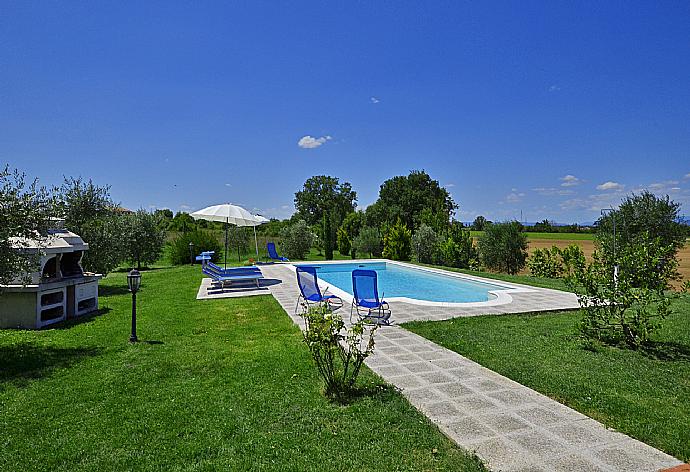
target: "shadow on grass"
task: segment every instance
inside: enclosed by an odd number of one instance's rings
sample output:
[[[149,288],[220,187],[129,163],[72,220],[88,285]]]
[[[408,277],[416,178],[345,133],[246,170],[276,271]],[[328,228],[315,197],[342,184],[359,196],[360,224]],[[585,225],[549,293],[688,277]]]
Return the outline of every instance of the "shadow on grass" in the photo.
[[[690,362],[690,346],[675,342],[661,342],[653,341],[639,349],[643,354],[653,359],[664,361],[681,361]]]
[[[75,326],[87,323],[93,322],[98,317],[106,314],[112,311],[112,309],[108,307],[103,307],[98,310],[91,313],[79,316],[75,318],[71,318],[53,325],[49,325],[46,329],[54,329],[58,330],[69,329]]]
[[[130,293],[128,288],[125,284],[124,286],[99,286],[99,296],[109,296],[129,294]]]
[[[0,366],[0,390],[4,389],[2,384],[11,383],[24,388],[32,380],[43,378],[50,374],[54,369],[69,367],[86,358],[96,356],[103,351],[99,348],[63,348],[48,346],[42,346],[30,343],[24,343],[6,346],[0,346],[0,358],[2,362]]]
[[[329,400],[336,404],[343,406],[347,406],[365,398],[373,399],[382,403],[386,402],[393,398],[398,392],[396,388],[390,385],[384,384],[370,384],[368,385],[356,386],[341,395],[335,396],[330,396]]]

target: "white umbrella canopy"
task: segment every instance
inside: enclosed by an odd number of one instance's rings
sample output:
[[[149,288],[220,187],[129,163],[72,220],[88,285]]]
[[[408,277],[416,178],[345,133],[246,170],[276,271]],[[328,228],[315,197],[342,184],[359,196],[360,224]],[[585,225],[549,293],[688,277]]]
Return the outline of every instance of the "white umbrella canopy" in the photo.
[[[193,218],[227,223],[239,226],[253,226],[260,224],[254,215],[245,209],[237,205],[226,203],[227,204],[215,205],[190,213]]]
[[[248,211],[240,206],[228,203],[224,204],[210,206],[189,214],[195,219],[201,219],[211,221],[222,222],[226,224],[225,231],[225,267],[227,268],[228,239],[227,235],[228,229],[228,225],[232,224],[236,226],[256,226],[263,223]],[[238,260],[239,258],[239,247],[238,249]],[[257,257],[258,255],[258,245],[257,247]]]

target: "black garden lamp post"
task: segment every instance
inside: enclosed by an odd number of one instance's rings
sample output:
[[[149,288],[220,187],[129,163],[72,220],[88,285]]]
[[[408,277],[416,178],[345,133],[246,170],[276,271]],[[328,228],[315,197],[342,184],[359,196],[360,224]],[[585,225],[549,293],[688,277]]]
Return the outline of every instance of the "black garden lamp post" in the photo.
[[[128,273],[127,277],[128,287],[132,295],[132,310],[131,333],[129,341],[133,343],[138,341],[136,333],[136,294],[140,287],[141,281],[141,274],[138,270],[134,269]]]
[[[193,265],[194,263],[194,243],[190,241],[189,243],[190,259],[190,265]]]

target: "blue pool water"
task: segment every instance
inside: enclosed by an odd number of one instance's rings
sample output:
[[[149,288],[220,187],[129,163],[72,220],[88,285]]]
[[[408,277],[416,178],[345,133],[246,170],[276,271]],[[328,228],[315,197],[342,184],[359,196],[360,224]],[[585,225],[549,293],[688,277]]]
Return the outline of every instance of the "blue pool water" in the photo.
[[[302,264],[317,267],[317,276],[329,285],[337,287],[351,295],[353,294],[351,272],[358,268],[371,269],[376,271],[378,275],[378,285],[379,295],[384,294],[386,298],[403,297],[429,301],[458,303],[486,301],[495,298],[487,292],[498,290],[506,290],[507,287],[455,277],[383,262],[364,263]]]

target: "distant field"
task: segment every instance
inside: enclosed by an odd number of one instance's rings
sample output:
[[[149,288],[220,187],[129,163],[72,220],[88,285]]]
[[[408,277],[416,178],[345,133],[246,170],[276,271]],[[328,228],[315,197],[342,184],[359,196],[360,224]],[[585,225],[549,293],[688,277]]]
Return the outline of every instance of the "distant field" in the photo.
[[[576,240],[594,240],[594,234],[588,233],[552,233],[530,232],[526,233],[529,239],[563,240],[571,241]],[[484,231],[471,231],[471,235],[476,238],[482,235]]]

